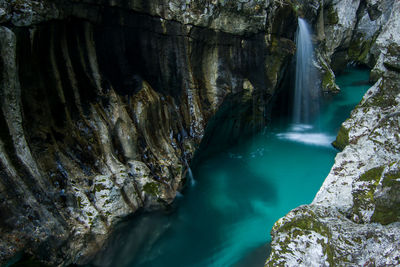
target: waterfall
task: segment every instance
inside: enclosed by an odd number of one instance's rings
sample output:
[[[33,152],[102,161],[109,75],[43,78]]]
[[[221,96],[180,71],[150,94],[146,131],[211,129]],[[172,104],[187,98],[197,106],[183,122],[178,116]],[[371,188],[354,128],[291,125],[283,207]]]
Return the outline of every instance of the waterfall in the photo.
[[[187,177],[190,185],[191,187],[195,186],[196,182],[194,178],[193,174],[190,167],[188,167]]]
[[[295,88],[293,110],[293,121],[295,124],[304,123],[310,123],[311,115],[317,113],[319,109],[318,89],[316,85],[316,70],[313,64],[313,47],[311,39],[311,32],[308,24],[304,19],[298,18],[298,26],[296,38],[296,69]]]

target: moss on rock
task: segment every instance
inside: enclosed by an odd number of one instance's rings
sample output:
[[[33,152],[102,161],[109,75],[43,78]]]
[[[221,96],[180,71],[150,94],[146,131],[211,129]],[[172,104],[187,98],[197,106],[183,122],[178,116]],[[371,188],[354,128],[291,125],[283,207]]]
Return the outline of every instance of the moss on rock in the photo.
[[[328,71],[327,70],[323,76],[322,81],[322,87],[324,91],[328,92],[332,92],[334,93],[338,91],[337,85],[335,83],[335,77],[333,73],[334,72]]]
[[[400,221],[400,197],[398,197],[398,193],[400,190],[400,171],[396,171],[394,172],[390,172],[385,174],[381,182],[383,189],[386,193],[382,195],[377,196],[375,203],[375,209],[373,214],[370,220],[385,225],[389,224],[393,222]]]
[[[373,182],[376,186],[379,181],[383,171],[384,167],[383,166],[379,167],[373,168],[367,171],[361,175],[359,179],[362,181],[366,181]]]
[[[383,225],[386,225],[400,220],[400,213],[399,209],[394,207],[380,206],[376,206],[376,208],[371,218],[371,221],[379,223]]]
[[[349,129],[346,128],[342,125],[339,131],[335,141],[332,144],[334,147],[340,150],[343,150],[349,143]]]
[[[273,236],[279,233],[279,238],[273,238],[276,240],[279,247],[279,252],[272,253],[269,260],[267,261],[266,266],[285,266],[286,260],[285,255],[292,254],[293,249],[292,244],[300,244],[308,247],[314,244],[320,245],[313,247],[318,250],[321,249],[320,253],[325,256],[331,267],[334,265],[334,257],[335,253],[334,249],[331,245],[332,234],[331,232],[324,222],[319,220],[320,217],[312,210],[303,206],[291,211],[287,216],[277,221],[274,226],[272,232]],[[297,259],[300,264],[303,259],[301,257]]]
[[[338,13],[337,12],[333,6],[334,5],[329,5],[326,9],[326,21],[325,19],[326,24],[333,25],[338,23],[339,21]]]
[[[396,96],[400,91],[400,89],[396,86],[391,83],[390,79],[384,78],[380,84],[378,85],[379,89],[375,94],[362,104],[362,107],[373,107],[371,108],[379,107],[383,109],[386,109],[397,105]],[[383,88],[390,88],[390,90],[386,90]]]
[[[370,52],[371,48],[371,47],[375,42],[378,35],[376,34],[370,39],[365,39],[366,37],[362,34],[357,34],[351,41],[348,50],[348,56],[350,61],[354,61],[363,63],[368,64],[368,56]]]
[[[302,233],[313,231],[322,235],[329,238],[331,235],[329,229],[317,219],[317,217],[312,210],[306,210],[299,209],[291,211],[295,216],[289,221],[277,221],[273,227],[273,231],[286,232],[291,232],[295,235],[300,233],[295,229],[299,229]],[[301,214],[301,216],[297,216],[297,214]]]
[[[153,196],[157,196],[159,193],[159,187],[157,183],[153,182],[149,183],[146,183],[143,188],[143,191]]]

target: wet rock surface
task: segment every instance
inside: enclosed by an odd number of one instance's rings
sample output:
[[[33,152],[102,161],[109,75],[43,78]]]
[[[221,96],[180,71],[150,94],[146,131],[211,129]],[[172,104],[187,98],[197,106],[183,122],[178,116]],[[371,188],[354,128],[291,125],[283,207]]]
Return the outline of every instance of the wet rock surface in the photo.
[[[6,262],[19,253],[27,253],[50,265],[64,265],[87,262],[101,247],[118,222],[138,211],[159,209],[169,205],[185,182],[185,174],[194,152],[202,140],[207,123],[227,97],[236,96],[244,111],[253,103],[252,99],[261,99],[254,115],[243,119],[237,126],[244,129],[254,118],[265,119],[262,114],[280,84],[282,74],[294,52],[293,38],[296,25],[288,22],[297,21],[292,6],[272,1],[250,1],[243,3],[232,1],[22,1],[0,1],[0,81],[1,85],[0,192],[0,262]],[[276,14],[286,14],[286,23]],[[241,132],[235,126],[230,131]]]

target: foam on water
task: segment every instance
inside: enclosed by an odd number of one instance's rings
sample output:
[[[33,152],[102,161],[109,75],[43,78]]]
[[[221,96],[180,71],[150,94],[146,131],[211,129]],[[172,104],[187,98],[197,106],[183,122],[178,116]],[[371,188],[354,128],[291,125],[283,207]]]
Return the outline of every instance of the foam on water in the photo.
[[[301,143],[308,145],[330,147],[332,142],[335,140],[335,136],[328,134],[315,131],[313,125],[303,124],[293,124],[287,132],[277,133],[276,136],[278,139]]]
[[[308,130],[313,129],[313,125],[305,124],[294,124],[291,126],[291,130],[297,132],[302,132]]]
[[[295,142],[297,142],[309,145],[324,146],[329,147],[334,140],[335,138],[334,136],[330,136],[322,133],[303,133],[294,132],[290,132],[286,133],[277,134],[278,139],[289,140]]]

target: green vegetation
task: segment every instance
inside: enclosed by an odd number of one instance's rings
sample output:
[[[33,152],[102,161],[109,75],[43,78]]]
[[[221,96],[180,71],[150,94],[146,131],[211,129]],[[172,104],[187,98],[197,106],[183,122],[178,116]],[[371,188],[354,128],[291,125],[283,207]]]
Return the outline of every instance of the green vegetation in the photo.
[[[331,266],[334,266],[334,252],[333,248],[329,245],[329,241],[332,237],[332,235],[328,228],[322,223],[318,219],[314,212],[310,210],[305,211],[300,209],[292,212],[302,214],[298,217],[294,217],[291,221],[284,221],[281,225],[278,221],[274,226],[274,231],[278,231],[281,233],[287,233],[286,238],[281,242],[279,242],[281,249],[281,253],[277,254],[273,254],[271,259],[274,259],[270,262],[276,263],[279,262],[279,254],[285,254],[289,252],[288,248],[288,244],[292,241],[298,236],[305,236],[309,235],[313,232],[317,233],[325,237],[327,241],[323,239],[318,239],[317,242],[322,246],[324,254],[327,256],[327,259]]]
[[[361,34],[359,34],[351,40],[348,51],[349,60],[360,62],[367,63],[367,57],[370,51],[371,47],[375,42],[378,35],[374,36],[370,39],[365,40],[365,36]]]
[[[332,144],[334,147],[340,150],[343,150],[349,143],[349,129],[347,129],[343,126],[342,125],[339,131],[335,141]]]
[[[157,183],[153,182],[149,183],[146,183],[143,188],[143,191],[150,195],[155,196],[159,195],[160,191],[159,193],[159,187]]]
[[[338,13],[337,12],[334,8],[333,5],[329,5],[327,9],[326,10],[326,24],[328,24],[333,25],[338,23],[339,21]]]
[[[393,207],[391,206],[387,207],[382,205],[377,205],[375,209],[374,213],[371,218],[371,221],[379,223],[383,225],[386,225],[400,220],[400,212],[398,208],[398,205],[397,207]]]
[[[274,225],[274,230],[277,231],[279,227],[279,232],[289,232],[293,230],[294,229],[298,228],[302,230],[302,232],[308,232],[313,231],[322,235],[328,238],[332,236],[328,228],[319,221],[313,211],[309,210],[308,209],[306,214],[302,214],[301,217],[297,217],[292,220],[288,222],[284,222],[282,225],[278,224]],[[300,210],[299,210],[299,212],[305,212]]]
[[[95,192],[99,192],[106,189],[106,187],[102,184],[95,184],[94,189]]]
[[[371,97],[364,103],[360,106],[363,107],[375,107],[388,108],[397,105],[395,98],[397,94],[398,92],[399,94],[399,89],[391,85],[389,79],[383,79],[381,83],[377,86],[379,86],[379,90]],[[383,88],[391,88],[391,90],[386,90]]]
[[[394,172],[390,172],[385,174],[382,180],[382,186],[388,188],[386,192],[385,196],[381,198],[376,199],[375,208],[374,212],[371,218],[371,221],[380,223],[384,225],[389,224],[393,222],[400,221],[400,210],[399,208],[400,204],[400,200],[398,197],[398,193],[400,190],[400,182],[397,180],[400,179],[400,171],[396,171]]]
[[[369,182],[369,183],[365,189],[355,191],[353,194],[353,203],[354,201],[353,209],[353,213],[361,217],[361,210],[370,210],[374,208],[375,203],[374,194],[379,183],[382,173],[384,169],[384,165],[379,167],[373,168],[363,173],[359,178],[360,181]]]
[[[337,92],[337,88],[335,82],[335,77],[333,73],[327,70],[324,75],[322,79],[322,89],[323,87],[324,91],[333,92]]]
[[[363,181],[367,181],[374,182],[375,187],[378,184],[382,174],[384,167],[382,166],[380,167],[373,168],[367,171],[360,176],[359,180]]]
[[[76,197],[78,207],[81,209],[83,208],[82,199],[79,195],[77,198]]]

